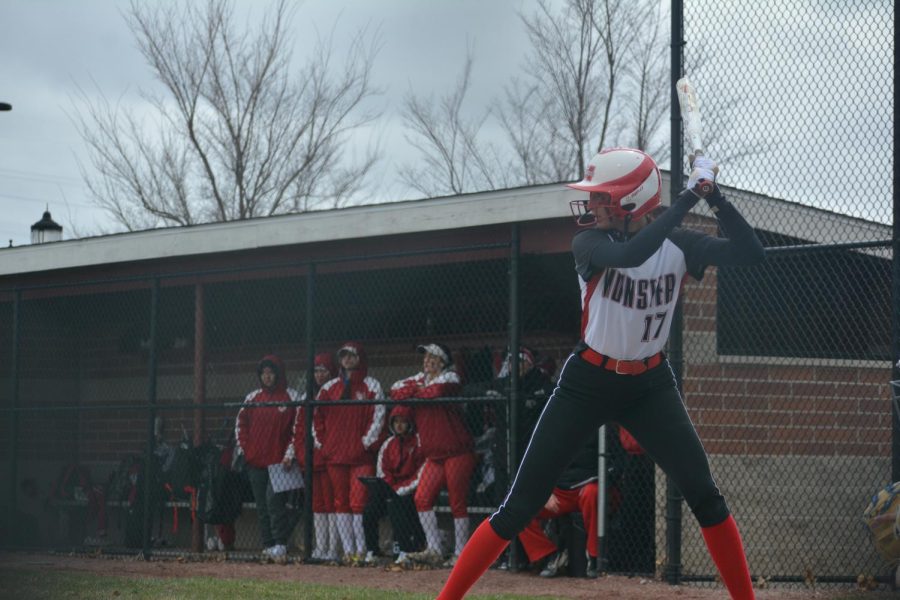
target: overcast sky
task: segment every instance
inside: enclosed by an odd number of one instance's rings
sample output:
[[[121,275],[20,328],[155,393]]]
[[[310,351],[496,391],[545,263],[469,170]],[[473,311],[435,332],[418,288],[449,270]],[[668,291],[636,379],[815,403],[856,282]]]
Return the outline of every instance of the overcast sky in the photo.
[[[766,147],[766,154],[725,165],[722,176],[725,183],[886,223],[890,217],[891,183],[893,22],[891,0],[855,0],[849,3],[831,0],[772,0],[769,9],[738,10],[744,3],[714,3],[715,15],[699,1],[686,7],[688,28],[705,39],[711,52],[703,72],[695,74],[694,83],[708,93],[701,103],[708,109],[717,100],[738,100],[739,111],[727,115],[736,139],[755,139]],[[84,156],[83,143],[70,118],[78,87],[92,93],[97,86],[110,101],[135,98],[138,88],[152,89],[155,85],[121,13],[128,5],[122,0],[3,0],[0,24],[0,100],[14,105],[12,112],[0,112],[0,245],[30,243],[30,228],[48,205],[54,219],[66,228],[66,239],[115,226],[86,196],[77,159]],[[366,23],[382,27],[384,47],[375,64],[374,78],[386,90],[381,128],[385,153],[379,200],[416,196],[398,185],[392,171],[399,162],[412,160],[395,109],[410,86],[425,94],[446,92],[458,77],[468,44],[474,48],[475,61],[468,107],[480,113],[524,63],[529,47],[516,12],[535,6],[532,0],[305,0],[294,15],[295,49],[299,55],[309,48],[316,32],[336,28],[338,41]],[[237,0],[237,13],[244,14],[263,0]],[[753,30],[763,22],[765,38]],[[692,46],[689,40],[686,53],[690,64]]]
[[[107,98],[133,97],[138,87],[153,88],[154,82],[120,13],[129,3],[119,0],[3,0],[0,36],[0,100],[13,104],[13,111],[0,113],[0,233],[1,245],[30,243],[30,226],[40,219],[48,204],[54,220],[63,225],[68,239],[73,231],[92,232],[95,224],[111,223],[87,198],[77,161],[84,151],[83,143],[69,116],[78,86],[93,93],[94,81]],[[516,13],[524,0],[306,0],[295,13],[296,51],[301,54],[318,30],[326,32],[336,25],[339,36],[348,36],[367,22],[382,28],[384,45],[376,63],[374,76],[385,91],[384,106],[396,106],[410,86],[427,93],[443,93],[459,74],[469,42],[477,54],[473,72],[473,88],[469,100],[473,106],[485,106],[498,89],[497,73],[505,77],[518,68],[527,49]],[[383,168],[391,170],[406,147],[395,114],[388,110],[383,126],[387,159]],[[245,13],[252,1],[238,0],[236,11]],[[387,192],[399,196],[409,191],[398,188]]]

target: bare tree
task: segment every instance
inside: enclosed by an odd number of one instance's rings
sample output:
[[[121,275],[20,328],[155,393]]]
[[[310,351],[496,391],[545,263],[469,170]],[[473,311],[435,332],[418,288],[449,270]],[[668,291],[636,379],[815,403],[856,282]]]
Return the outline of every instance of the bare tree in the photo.
[[[595,0],[568,0],[559,15],[546,0],[540,0],[534,15],[520,15],[532,45],[531,75],[533,85],[523,89],[542,109],[535,123],[522,125],[533,127],[544,138],[541,145],[556,142],[557,151],[543,153],[543,159],[553,161],[539,166],[534,160],[527,161],[540,171],[569,178],[583,173],[583,157],[591,145],[590,139],[598,129],[600,115],[607,97],[600,68],[603,63],[603,40],[595,27]],[[507,112],[526,99],[515,97],[516,89],[507,87],[506,92]],[[526,179],[534,179],[537,174],[527,174]],[[507,114],[503,121],[510,122],[511,117]],[[516,141],[516,135],[511,132],[510,137]],[[525,165],[525,157],[519,157]]]
[[[377,149],[365,149],[347,165],[348,135],[372,122],[378,114],[366,108],[366,101],[379,93],[369,77],[381,44],[379,32],[364,29],[354,36],[344,64],[334,64],[333,32],[318,40],[312,55],[299,71],[292,71],[286,30],[293,14],[286,0],[277,1],[254,34],[239,32],[230,0],[208,0],[203,6],[189,2],[151,7],[133,0],[125,16],[143,55],[161,85],[165,95],[141,94],[155,110],[153,120],[143,119],[104,98],[91,102],[83,92],[87,108],[74,119],[88,147],[92,172],[82,165],[83,174],[95,201],[128,230],[240,219],[342,205],[357,191],[377,159]]]
[[[631,46],[634,61],[627,65],[623,107],[626,118],[621,133],[624,138],[621,145],[641,149],[653,156],[660,165],[670,157],[670,147],[668,136],[659,135],[670,113],[670,91],[671,75],[669,65],[669,50],[666,38],[668,30],[666,26],[668,12],[662,4],[650,2],[642,7]]]
[[[464,103],[470,86],[473,61],[471,48],[469,48],[462,71],[453,89],[436,101],[416,94],[411,89],[405,96],[401,114],[406,132],[405,139],[420,152],[422,166],[407,164],[401,166],[398,171],[402,182],[426,196],[462,193],[473,190],[495,189],[508,184],[508,171],[498,158],[496,147],[479,141],[479,135],[490,114],[489,109],[475,119],[465,118]]]
[[[438,192],[455,193],[513,185],[530,185],[581,178],[586,158],[624,132],[628,121],[617,103],[632,79],[623,77],[633,66],[638,38],[644,31],[645,16],[659,0],[565,0],[561,8],[548,0],[539,0],[534,13],[519,15],[532,45],[526,73],[504,85],[502,96],[494,101],[491,108],[474,120],[466,120],[463,104],[470,82],[473,58],[470,49],[461,76],[452,90],[437,102],[409,93],[404,104],[403,118],[410,135],[406,139],[420,151],[422,168],[406,165],[400,171],[401,178],[410,186],[429,196]],[[504,136],[505,154],[484,140],[485,123],[495,119]],[[641,128],[651,128],[660,108],[655,104],[638,111],[645,118]],[[647,40],[648,59],[660,56],[649,52],[660,39]],[[655,132],[642,130],[641,135],[651,136]]]

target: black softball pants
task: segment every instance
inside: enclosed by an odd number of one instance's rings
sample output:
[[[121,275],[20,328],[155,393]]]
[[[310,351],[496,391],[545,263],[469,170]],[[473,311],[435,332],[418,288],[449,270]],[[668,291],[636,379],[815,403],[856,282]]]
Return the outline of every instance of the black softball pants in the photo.
[[[558,384],[538,421],[508,495],[490,521],[497,534],[504,539],[513,539],[539,511],[549,497],[561,473],[591,435],[596,435],[598,427],[609,422],[617,422],[627,429],[658,466],[675,482],[702,527],[716,525],[729,517],[729,510],[711,475],[707,456],[676,387],[674,375],[667,360],[640,375],[620,375],[592,364],[573,354],[567,360],[561,372]]]

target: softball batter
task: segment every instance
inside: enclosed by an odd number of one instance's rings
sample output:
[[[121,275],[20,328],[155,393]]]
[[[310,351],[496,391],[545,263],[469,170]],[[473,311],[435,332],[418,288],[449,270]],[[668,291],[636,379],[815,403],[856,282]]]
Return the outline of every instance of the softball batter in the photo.
[[[558,383],[537,424],[509,492],[496,513],[482,523],[470,539],[442,590],[438,600],[460,599],[547,501],[559,476],[589,435],[595,435],[598,427],[613,420],[625,427],[656,462],[676,483],[698,521],[710,553],[733,599],[746,600],[755,597],[738,528],[710,473],[708,459],[677,390],[673,371],[662,352],[669,335],[671,322],[685,274],[701,280],[706,266],[749,265],[761,262],[765,252],[750,226],[715,186],[706,199],[728,238],[719,238],[677,227],[700,198],[698,183],[715,180],[716,165],[709,158],[697,157],[687,186],[670,208],[654,219],[651,215],[660,203],[661,176],[652,157],[633,149],[613,149],[600,152],[589,163],[583,180],[568,187],[589,192],[589,199],[571,202],[578,224],[590,227],[575,235],[572,246],[582,297],[581,340],[563,366]]]

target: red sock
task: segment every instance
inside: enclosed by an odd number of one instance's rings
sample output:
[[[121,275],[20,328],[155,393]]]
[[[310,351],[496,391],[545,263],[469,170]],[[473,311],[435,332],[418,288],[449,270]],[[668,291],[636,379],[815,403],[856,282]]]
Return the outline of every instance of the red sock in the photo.
[[[701,530],[710,554],[733,600],[753,600],[755,597],[741,537],[736,522],[730,514],[725,521],[714,526],[702,528]]]
[[[448,579],[436,600],[460,600],[470,588],[497,559],[510,542],[497,535],[486,518],[469,539],[453,568]]]

